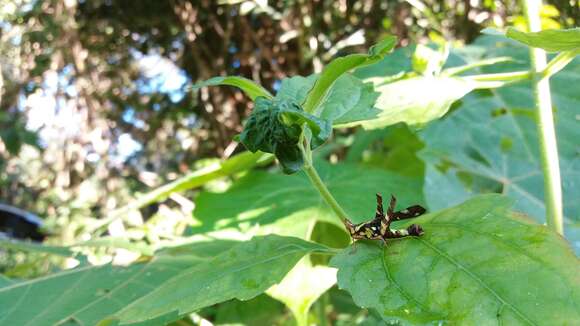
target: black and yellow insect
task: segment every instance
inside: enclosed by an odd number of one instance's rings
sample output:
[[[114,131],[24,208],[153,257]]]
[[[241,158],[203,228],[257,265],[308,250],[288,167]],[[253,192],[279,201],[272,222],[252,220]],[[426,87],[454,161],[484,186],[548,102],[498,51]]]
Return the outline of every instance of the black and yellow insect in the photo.
[[[417,217],[425,213],[426,209],[419,205],[414,205],[400,211],[394,211],[396,203],[396,198],[392,194],[386,216],[384,213],[382,196],[376,193],[377,207],[376,213],[374,219],[368,222],[364,222],[359,224],[353,224],[350,220],[346,219],[344,221],[345,226],[350,235],[353,240],[363,239],[376,240],[380,240],[386,244],[386,239],[395,238],[399,238],[409,236],[419,236],[423,234],[423,229],[418,224],[413,224],[405,229],[391,229],[390,224],[395,221]]]

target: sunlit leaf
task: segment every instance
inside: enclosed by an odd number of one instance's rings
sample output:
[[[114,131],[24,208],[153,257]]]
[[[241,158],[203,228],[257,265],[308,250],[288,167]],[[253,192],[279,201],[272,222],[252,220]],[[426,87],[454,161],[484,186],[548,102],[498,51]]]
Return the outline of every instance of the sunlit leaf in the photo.
[[[375,87],[375,92],[380,93],[375,104],[375,108],[378,112],[375,118],[362,121],[353,124],[360,124],[366,129],[373,129],[380,128],[402,122],[412,125],[423,124],[442,117],[449,109],[451,105],[457,100],[461,98],[475,87],[471,82],[460,78],[446,77],[417,77],[401,80]]]
[[[415,49],[412,59],[412,66],[414,71],[423,75],[428,76],[438,75],[446,61],[449,54],[449,47],[443,47],[438,51],[432,49],[426,45],[418,44]]]
[[[439,323],[479,325],[497,324],[514,325],[540,325],[544,324],[565,325],[580,318],[580,311],[576,308],[580,302],[580,266],[569,245],[560,237],[545,227],[532,223],[525,218],[514,214],[510,210],[510,200],[500,195],[487,195],[472,199],[458,206],[412,220],[424,227],[424,236],[389,241],[384,248],[376,243],[358,243],[355,253],[349,247],[331,260],[331,264],[339,269],[338,282],[340,287],[349,291],[359,306],[374,309],[386,320],[415,324]]]

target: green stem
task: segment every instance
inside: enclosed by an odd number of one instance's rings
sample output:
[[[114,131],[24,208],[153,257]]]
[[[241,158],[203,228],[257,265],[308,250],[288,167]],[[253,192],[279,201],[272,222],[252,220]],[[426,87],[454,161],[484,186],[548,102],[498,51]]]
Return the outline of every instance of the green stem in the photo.
[[[550,77],[561,70],[577,56],[580,55],[580,50],[575,50],[573,51],[565,51],[560,53],[547,64],[542,73],[546,78]]]
[[[461,66],[445,69],[442,73],[442,75],[447,76],[452,76],[480,67],[497,64],[498,63],[513,61],[512,57],[498,57],[494,58],[485,59],[475,62]]]
[[[325,201],[331,208],[338,217],[342,220],[348,219],[348,216],[329,191],[319,176],[316,170],[313,165],[306,166],[306,164],[303,169],[309,178],[314,187],[320,194]]]
[[[529,79],[532,74],[528,71],[521,71],[517,72],[502,73],[488,74],[483,74],[468,76],[463,77],[468,78],[472,80],[479,81],[487,81],[510,82],[514,82]]]
[[[463,78],[478,82],[478,88],[495,88],[504,86],[508,84],[532,78],[533,79],[536,74],[532,71],[518,71],[515,72],[487,74],[483,74],[467,76],[463,76]],[[562,69],[578,55],[580,55],[580,50],[576,50],[574,51],[566,51],[559,54],[548,63],[544,68],[540,70],[539,74],[547,78],[550,77]],[[456,73],[448,69],[447,75],[452,75]]]
[[[308,326],[308,319],[309,313],[308,315],[308,310],[307,308],[304,312],[303,310],[297,311],[293,311],[293,314],[296,321],[296,325],[299,326]]]
[[[343,221],[348,219],[348,215],[332,195],[320,177],[315,168],[312,162],[312,153],[310,147],[309,141],[300,142],[300,147],[302,151],[305,163],[303,169],[306,174],[314,187],[337,216]]]
[[[535,96],[537,115],[537,123],[539,138],[540,152],[544,181],[546,216],[548,226],[555,231],[561,234],[563,233],[563,223],[562,192],[556,139],[549,81],[549,74],[545,73],[548,68],[553,69],[560,67],[552,61],[550,67],[548,67],[546,55],[544,50],[537,48],[530,48],[531,66],[531,72],[533,76],[534,98]],[[523,0],[524,11],[530,33],[541,30],[540,9],[542,4],[541,0]],[[567,59],[564,55],[555,63],[564,63]]]

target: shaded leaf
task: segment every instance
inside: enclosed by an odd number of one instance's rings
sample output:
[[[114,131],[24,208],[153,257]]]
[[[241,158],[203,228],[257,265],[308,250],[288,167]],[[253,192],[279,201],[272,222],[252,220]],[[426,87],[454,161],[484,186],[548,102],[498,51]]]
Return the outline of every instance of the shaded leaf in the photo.
[[[155,318],[176,313],[182,315],[213,304],[236,298],[242,300],[248,300],[267,290],[272,285],[280,282],[289,270],[305,255],[314,251],[324,252],[330,250],[323,246],[296,238],[269,235],[264,237],[255,237],[250,241],[242,243],[221,254],[204,264],[198,264],[184,271],[147,295],[135,301],[114,315],[122,324],[139,323]]]
[[[214,86],[225,85],[234,86],[239,88],[249,97],[254,100],[258,97],[272,98],[273,97],[266,89],[250,80],[243,77],[235,76],[229,76],[225,77],[214,77],[202,82],[196,84],[192,86],[193,90],[208,86]]]
[[[0,275],[0,288],[5,287],[9,285],[14,283],[15,281],[1,274]]]
[[[431,125],[420,134],[426,145],[425,149],[420,155],[427,165],[426,170],[425,193],[430,209],[439,209],[454,205],[468,198],[473,194],[488,192],[501,192],[515,199],[515,208],[524,212],[543,224],[545,213],[542,172],[540,162],[532,90],[529,83],[520,83],[512,86],[490,91],[479,91],[464,98],[456,110],[445,119]],[[577,126],[580,103],[580,93],[568,86],[580,80],[580,61],[576,60],[551,79],[553,103],[557,109],[556,121],[564,201],[564,213],[568,227],[567,235],[572,236],[579,233],[572,229],[580,218],[580,203],[577,199],[580,188],[580,160],[576,139],[580,139],[580,130]],[[525,66],[527,52],[524,46],[509,46],[510,42],[500,48],[499,53],[489,50],[484,53],[490,56],[510,54]],[[482,38],[478,43],[497,42],[497,38]],[[493,67],[493,72],[501,72],[504,67]],[[574,241],[576,249],[580,253],[580,243]]]
[[[367,242],[359,243],[354,254],[349,247],[331,260],[331,265],[339,268],[338,285],[350,292],[358,306],[375,309],[386,321],[401,321],[413,324],[437,323],[441,321],[453,324],[485,325],[490,324],[545,324],[564,325],[580,318],[580,311],[576,308],[580,302],[580,265],[567,243],[560,237],[545,227],[531,223],[525,218],[514,215],[510,210],[510,199],[497,195],[488,195],[475,198],[453,208],[420,217],[411,221],[423,226],[425,232],[423,236],[389,241],[386,247]]]

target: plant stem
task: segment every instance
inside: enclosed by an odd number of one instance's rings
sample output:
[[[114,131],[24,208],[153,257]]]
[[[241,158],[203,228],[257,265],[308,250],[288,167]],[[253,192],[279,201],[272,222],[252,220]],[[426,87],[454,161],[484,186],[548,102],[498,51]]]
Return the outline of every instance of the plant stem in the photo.
[[[487,74],[483,74],[467,76],[463,78],[468,78],[472,80],[479,81],[487,81],[510,82],[514,82],[529,79],[532,74],[528,71],[520,71],[516,72],[501,73]]]
[[[329,191],[323,181],[322,181],[313,165],[306,166],[306,164],[303,169],[309,178],[314,187],[320,194],[325,201],[331,208],[338,217],[342,220],[348,219],[348,216]]]
[[[565,67],[569,63],[577,56],[580,55],[580,50],[576,50],[572,51],[565,51],[560,53],[548,63],[542,73],[547,79]]]
[[[531,72],[533,75],[533,83],[537,114],[537,121],[539,140],[541,161],[544,179],[545,204],[546,208],[546,218],[548,226],[555,231],[562,235],[563,231],[562,192],[556,139],[549,81],[549,74],[544,73],[548,68],[546,56],[545,52],[541,49],[537,48],[530,48],[531,66]],[[523,0],[524,10],[529,32],[541,31],[540,10],[542,4],[541,0]],[[565,60],[560,60],[556,62],[565,62]],[[552,66],[556,66],[552,61]]]
[[[342,221],[348,219],[348,215],[332,195],[320,177],[315,168],[312,161],[312,154],[309,143],[306,139],[304,142],[300,141],[300,148],[301,148],[305,163],[303,167],[304,172],[306,173],[315,189],[317,190],[324,200],[341,220]]]
[[[462,78],[478,82],[478,88],[496,88],[504,86],[508,84],[532,78],[537,74],[533,71],[518,71],[516,72],[483,74],[464,76]],[[578,55],[580,55],[580,50],[576,50],[574,51],[568,51],[562,52],[552,59],[543,69],[539,70],[538,74],[547,78],[550,77],[562,69]],[[464,68],[471,68],[469,65],[460,67],[448,69],[446,71],[449,76],[456,74],[456,73],[453,69],[460,71]]]

